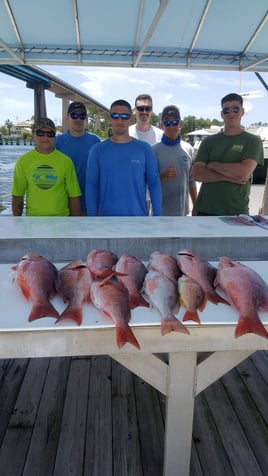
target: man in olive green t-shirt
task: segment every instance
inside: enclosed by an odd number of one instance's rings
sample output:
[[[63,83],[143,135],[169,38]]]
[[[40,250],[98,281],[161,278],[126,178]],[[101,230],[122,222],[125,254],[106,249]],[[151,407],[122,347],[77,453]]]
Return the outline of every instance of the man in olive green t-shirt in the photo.
[[[241,119],[244,114],[243,101],[242,97],[234,92],[224,97],[221,101],[222,110],[221,115],[224,121],[224,130],[218,134],[209,137],[202,142],[199,149],[193,165],[192,176],[194,180],[202,183],[200,189],[195,206],[193,215],[230,215],[249,214],[249,199],[252,176],[254,170],[258,164],[263,166],[263,148],[261,138],[255,135],[246,132],[241,125]]]

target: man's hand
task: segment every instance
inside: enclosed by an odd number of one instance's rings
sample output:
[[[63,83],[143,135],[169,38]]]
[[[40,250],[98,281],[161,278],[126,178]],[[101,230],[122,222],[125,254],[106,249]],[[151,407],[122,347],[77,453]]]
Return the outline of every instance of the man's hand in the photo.
[[[170,162],[166,170],[161,174],[160,175],[160,181],[168,179],[166,180],[174,179],[176,177],[177,173],[175,168],[174,167],[174,163],[172,162]]]

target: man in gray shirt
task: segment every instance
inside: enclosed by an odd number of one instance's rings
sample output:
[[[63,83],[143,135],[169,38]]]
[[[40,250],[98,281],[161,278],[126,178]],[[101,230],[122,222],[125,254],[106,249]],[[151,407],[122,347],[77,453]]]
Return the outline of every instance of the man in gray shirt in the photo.
[[[161,123],[164,133],[160,142],[154,145],[153,149],[157,158],[162,190],[162,216],[184,216],[189,214],[189,194],[194,206],[197,196],[197,189],[195,181],[191,178],[191,174],[193,154],[193,149],[191,145],[181,139],[180,134],[180,130],[182,123],[179,109],[173,105],[169,105],[164,108],[162,112],[162,119]]]

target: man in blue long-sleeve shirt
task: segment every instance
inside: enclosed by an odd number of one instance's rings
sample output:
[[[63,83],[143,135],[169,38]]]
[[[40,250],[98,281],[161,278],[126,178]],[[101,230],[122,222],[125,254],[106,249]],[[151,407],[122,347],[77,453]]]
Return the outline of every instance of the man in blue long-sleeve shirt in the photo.
[[[129,136],[129,127],[131,120],[131,106],[127,101],[120,99],[112,103],[110,110],[110,118],[113,134],[110,138],[93,146],[89,154],[86,178],[86,199],[87,215],[92,216],[148,216],[146,197],[146,188],[148,184],[154,216],[161,215],[162,199],[161,187],[156,158],[152,149],[146,142],[135,139]]]

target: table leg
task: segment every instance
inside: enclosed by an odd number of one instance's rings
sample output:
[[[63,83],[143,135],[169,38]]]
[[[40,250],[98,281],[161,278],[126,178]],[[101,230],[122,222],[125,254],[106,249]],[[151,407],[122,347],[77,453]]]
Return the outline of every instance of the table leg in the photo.
[[[165,425],[165,444],[164,467],[164,476],[189,476],[191,449],[194,402],[195,373],[197,358],[197,352],[179,352],[179,353],[169,353],[169,365],[167,387],[166,422]]]

